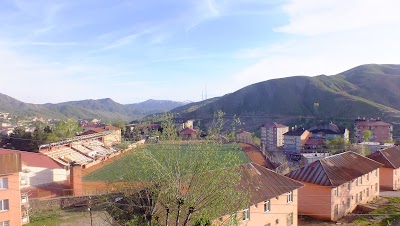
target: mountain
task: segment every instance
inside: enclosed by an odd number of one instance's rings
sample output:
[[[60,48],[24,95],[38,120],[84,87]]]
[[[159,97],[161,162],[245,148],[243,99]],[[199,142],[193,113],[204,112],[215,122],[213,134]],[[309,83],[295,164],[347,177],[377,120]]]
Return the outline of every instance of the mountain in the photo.
[[[174,109],[173,112],[182,117],[187,118],[201,118],[208,117],[214,112],[218,110],[222,110],[228,115],[237,115],[242,117],[272,117],[281,118],[295,116],[299,116],[321,118],[338,118],[353,119],[358,116],[375,117],[383,117],[389,115],[400,115],[400,65],[381,65],[371,64],[369,65],[363,65],[332,76],[322,75],[312,77],[304,76],[298,76],[268,80],[247,86],[237,91],[223,96],[208,103],[195,103]],[[198,106],[194,110],[192,106]]]
[[[185,104],[185,102],[180,102],[164,100],[148,100],[144,102],[133,104],[128,104],[124,105],[116,102],[109,98],[94,100],[90,99],[86,100],[65,102],[54,104],[50,103],[44,104],[31,104],[25,103],[4,94],[0,94],[0,111],[7,112],[17,115],[28,116],[37,116],[47,118],[55,118],[72,117],[83,118],[120,119],[127,121],[143,117],[147,115],[160,112],[164,112]]]

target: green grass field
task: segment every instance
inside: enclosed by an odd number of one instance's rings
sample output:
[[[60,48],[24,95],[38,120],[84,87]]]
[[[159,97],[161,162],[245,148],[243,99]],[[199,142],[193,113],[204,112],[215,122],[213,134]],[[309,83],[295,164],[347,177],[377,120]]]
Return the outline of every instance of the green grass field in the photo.
[[[151,144],[145,145],[134,150],[128,155],[102,168],[87,175],[83,179],[86,181],[126,182],[135,181],[150,181],[162,173],[178,172],[185,175],[185,170],[192,171],[196,167],[204,167],[209,170],[233,166],[249,162],[250,161],[246,154],[239,145],[235,143],[231,144],[214,144]]]

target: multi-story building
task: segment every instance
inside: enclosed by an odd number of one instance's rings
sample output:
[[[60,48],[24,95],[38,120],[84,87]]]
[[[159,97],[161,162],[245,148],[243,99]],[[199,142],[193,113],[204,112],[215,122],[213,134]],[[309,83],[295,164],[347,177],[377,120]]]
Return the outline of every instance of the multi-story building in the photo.
[[[368,119],[362,118],[364,119],[356,119],[355,122],[354,126],[355,132],[355,140],[358,144],[359,143],[366,141],[364,136],[364,132],[368,130],[371,131],[371,135],[368,139],[367,141],[384,143],[386,141],[391,141],[392,139],[393,126],[389,123],[384,122],[379,119]]]
[[[299,152],[303,149],[305,144],[311,136],[312,135],[308,130],[300,129],[296,129],[298,130],[293,130],[283,134],[284,136],[284,147],[285,151],[292,151]]]
[[[0,225],[5,226],[18,226],[29,222],[28,212],[27,205],[27,195],[21,196],[20,187],[20,182],[19,173],[21,170],[21,155],[18,153],[9,153],[5,154],[0,154]]]
[[[381,189],[390,190],[400,190],[400,147],[392,147],[381,150],[379,150],[368,156],[367,157],[376,161],[384,165],[379,169],[380,187]]]
[[[253,142],[253,140],[252,133],[245,131],[241,131],[237,133],[236,134],[236,141],[242,143],[247,143],[252,144]]]
[[[290,172],[287,176],[304,184],[305,186],[299,190],[299,214],[308,215],[316,218],[335,221],[351,212],[356,208],[358,204],[364,204],[379,196],[379,169],[382,164],[363,156],[353,152],[345,152],[339,154],[320,159],[299,169]]]
[[[264,150],[274,150],[279,147],[282,147],[284,144],[284,139],[283,134],[289,131],[289,127],[275,122],[264,125],[260,128],[261,148]]]
[[[249,192],[250,198],[248,207],[240,210],[236,213],[231,215],[227,215],[218,219],[213,222],[213,225],[231,225],[230,222],[236,222],[232,225],[250,226],[271,225],[277,226],[281,225],[288,226],[294,226],[298,225],[298,189],[304,185],[293,180],[254,163],[249,163],[247,164],[241,165],[242,176],[237,189],[243,189],[245,193]]]
[[[325,122],[321,122],[311,127],[309,130],[312,134],[312,138],[318,139],[329,140],[335,138],[342,138],[346,141],[349,141],[349,131],[348,129],[343,127],[339,127],[331,122],[327,123]]]

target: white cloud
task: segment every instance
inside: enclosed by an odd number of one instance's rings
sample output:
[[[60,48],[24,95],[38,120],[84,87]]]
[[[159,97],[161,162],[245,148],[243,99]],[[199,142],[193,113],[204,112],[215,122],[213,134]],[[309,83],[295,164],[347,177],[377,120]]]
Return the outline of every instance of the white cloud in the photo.
[[[385,64],[387,63],[398,64],[400,57],[400,30],[396,29],[400,24],[400,16],[395,16],[394,12],[400,7],[396,7],[397,1],[334,1],[294,0],[284,7],[290,19],[290,23],[277,29],[282,32],[287,32],[285,39],[290,41],[277,42],[271,45],[253,49],[240,51],[236,56],[249,57],[260,57],[258,61],[240,71],[234,75],[233,89],[242,87],[249,84],[270,79],[298,75],[314,76],[321,74],[333,75],[362,64],[375,63]]]
[[[371,0],[292,0],[283,6],[283,9],[287,14],[289,18],[289,24],[277,28],[276,31],[294,34],[309,35],[315,35],[319,34],[353,30],[354,29],[366,28],[372,26],[392,24],[399,24],[400,18],[398,11],[400,7],[400,1],[394,0],[383,0],[381,1]]]

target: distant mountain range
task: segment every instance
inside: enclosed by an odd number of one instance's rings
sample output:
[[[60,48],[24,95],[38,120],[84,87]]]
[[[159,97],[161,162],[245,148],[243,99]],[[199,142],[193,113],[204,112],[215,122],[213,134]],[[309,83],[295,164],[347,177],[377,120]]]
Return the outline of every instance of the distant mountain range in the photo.
[[[22,102],[4,94],[0,94],[0,111],[7,112],[17,115],[28,116],[37,116],[47,118],[60,118],[67,117],[88,118],[115,119],[117,118],[126,121],[130,121],[134,119],[141,118],[147,115],[170,110],[188,103],[189,102],[181,102],[166,100],[153,100],[151,99],[140,103],[128,104],[124,105],[116,102],[109,98],[94,100],[88,99],[90,100],[73,101],[54,104],[49,103],[45,104],[31,104]]]
[[[321,75],[312,77],[304,76],[298,76],[268,80],[247,86],[233,93],[199,102],[190,103],[160,100],[148,100],[141,103],[122,105],[108,98],[104,99],[75,101],[55,104],[27,104],[0,93],[0,110],[16,114],[53,118],[66,117],[91,118],[100,118],[104,119],[119,118],[127,121],[140,118],[150,114],[171,110],[178,117],[196,119],[212,117],[213,112],[220,110],[224,111],[227,115],[236,115],[242,118],[263,118],[308,117],[332,119],[342,118],[347,119],[353,119],[359,116],[364,117],[388,117],[400,115],[400,65],[383,65],[371,64],[362,65],[335,75]]]
[[[176,108],[171,111],[184,118],[199,118],[210,117],[216,110],[222,110],[228,115],[236,115],[240,117],[274,117],[278,118],[294,116],[300,117],[331,118],[338,118],[353,119],[358,116],[373,117],[386,117],[400,114],[400,65],[384,65],[371,64],[362,65],[332,76],[322,75],[312,77],[304,76],[297,76],[270,80],[250,85],[232,93],[203,102],[197,102]]]

